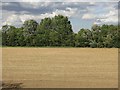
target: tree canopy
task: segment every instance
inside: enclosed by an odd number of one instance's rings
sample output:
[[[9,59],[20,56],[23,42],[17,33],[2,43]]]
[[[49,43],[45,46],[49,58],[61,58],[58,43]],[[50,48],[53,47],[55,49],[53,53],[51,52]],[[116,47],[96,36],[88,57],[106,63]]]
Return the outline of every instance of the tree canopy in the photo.
[[[84,47],[101,48],[105,48],[103,47],[112,48],[112,47],[119,48],[120,46],[120,29],[118,25],[105,25],[105,24],[100,26],[96,25],[91,26],[91,30],[83,28],[77,33],[75,33],[73,32],[71,23],[68,18],[68,17],[62,15],[58,15],[51,18],[46,18],[42,19],[40,23],[38,23],[34,20],[26,20],[21,28],[17,28],[14,26],[6,25],[2,26],[2,32],[0,30],[0,33],[2,33],[2,44],[4,46],[36,46],[40,47],[45,46],[59,46],[80,47]]]

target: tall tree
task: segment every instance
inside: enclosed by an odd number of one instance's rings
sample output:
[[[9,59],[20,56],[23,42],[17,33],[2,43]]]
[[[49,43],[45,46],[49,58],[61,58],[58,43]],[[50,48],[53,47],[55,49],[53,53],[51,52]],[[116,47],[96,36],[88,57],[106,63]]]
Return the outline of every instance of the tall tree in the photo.
[[[2,46],[2,30],[0,30],[0,46]]]
[[[30,35],[35,33],[36,29],[37,29],[38,23],[34,20],[26,20],[23,25],[23,30],[27,33],[25,34],[30,34]]]
[[[90,30],[86,29],[81,29],[76,36],[76,46],[79,47],[89,47],[90,45],[89,44],[92,37],[92,34]]]
[[[36,43],[41,42],[41,44],[39,44],[40,46],[43,45],[43,46],[49,46],[50,45],[50,36],[49,35],[52,30],[51,22],[52,22],[51,18],[45,18],[41,20],[40,24],[39,25],[37,29],[37,33],[38,35],[37,35],[37,40]],[[39,37],[40,39],[38,39]],[[42,36],[42,37],[41,37]],[[39,40],[39,41],[38,41]],[[38,44],[37,44],[38,45]]]
[[[4,25],[3,27],[2,25],[2,45],[7,46],[12,46],[16,45],[12,43],[14,43],[14,38],[15,40],[14,33],[15,35],[14,30],[17,29],[13,26],[8,25]]]
[[[23,29],[24,33],[23,33],[25,38],[26,44],[26,46],[35,46],[35,40],[34,39],[38,25],[38,23],[34,20],[26,20],[23,25]]]
[[[58,15],[53,18],[52,19],[52,29],[55,31],[59,33],[59,41],[60,39],[59,43],[60,45],[65,46],[69,46],[73,44],[73,40],[71,39],[73,39],[73,35],[72,26],[70,22],[67,17],[60,15]],[[70,39],[72,40],[69,40]]]

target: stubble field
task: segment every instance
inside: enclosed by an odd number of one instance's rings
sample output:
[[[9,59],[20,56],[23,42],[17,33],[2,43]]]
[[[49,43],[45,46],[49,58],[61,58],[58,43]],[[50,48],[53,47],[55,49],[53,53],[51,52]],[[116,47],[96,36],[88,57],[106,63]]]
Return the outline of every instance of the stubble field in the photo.
[[[18,82],[23,83],[23,87],[26,88],[117,88],[118,86],[118,49],[113,49],[115,48],[109,49],[102,49],[104,48],[99,49],[93,48],[95,49],[87,48],[13,48],[7,47],[9,48],[3,48],[2,51],[2,77],[4,82]]]

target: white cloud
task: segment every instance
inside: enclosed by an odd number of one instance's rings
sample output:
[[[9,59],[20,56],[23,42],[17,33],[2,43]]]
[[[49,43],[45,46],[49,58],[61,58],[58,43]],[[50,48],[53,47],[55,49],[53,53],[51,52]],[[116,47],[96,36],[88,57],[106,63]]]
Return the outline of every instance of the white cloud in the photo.
[[[8,2],[5,3],[1,5],[3,6],[7,6],[11,4]]]
[[[50,13],[39,14],[33,15],[35,14],[27,14],[27,12],[23,12],[25,11],[21,12],[21,14],[18,14],[20,15],[14,13],[13,11],[13,13],[9,15],[10,16],[5,18],[7,18],[3,23],[3,25],[7,24],[10,25],[19,26],[23,24],[25,20],[33,19],[37,21],[41,21],[40,20],[45,18],[46,17],[54,17],[54,16],[59,14],[64,15],[69,17],[74,16],[75,16],[76,12],[77,12],[77,8],[70,8],[68,7],[64,10],[60,10],[56,9],[56,10]]]
[[[89,4],[94,5],[97,3],[95,2],[89,2]]]
[[[24,23],[24,21],[31,19],[33,19],[37,21],[41,21],[40,20],[45,18],[46,17],[54,17],[55,15],[54,11],[53,13],[48,13],[36,15],[30,15],[26,14],[22,15],[19,15],[20,20],[21,18],[22,23]]]
[[[72,17],[72,16],[76,16],[77,10],[77,8],[71,8],[67,7],[66,10],[58,10],[58,9],[54,12],[52,12],[56,14],[55,15],[61,14],[65,16]]]
[[[46,17],[54,17],[56,15],[61,14],[65,16],[72,17],[74,17],[71,19],[76,19],[80,20],[83,19],[87,21],[85,21],[86,23],[89,19],[91,24],[91,21],[95,23],[96,24],[102,24],[107,23],[105,24],[112,23],[116,23],[118,21],[117,14],[117,10],[113,7],[115,6],[114,3],[104,3],[88,2],[83,3],[73,2],[75,3],[67,2],[68,3],[63,2],[58,4],[55,4],[55,2],[52,3],[48,0],[44,2],[41,2],[37,3],[36,0],[33,4],[32,0],[29,1],[31,2],[22,3],[22,0],[20,3],[21,6],[19,7],[18,5],[17,9],[13,9],[12,7],[12,10],[8,8],[8,9],[3,10],[3,24],[7,24],[16,26],[20,25],[19,26],[23,24],[24,21],[29,19],[33,19],[39,22],[42,19]],[[9,6],[10,3],[5,4]],[[32,11],[35,10],[37,11]],[[41,8],[42,6],[42,10]],[[60,5],[62,6],[59,6]],[[34,8],[36,9],[33,9]]]
[[[83,15],[82,18],[82,19],[86,19],[86,20],[90,19],[94,19],[96,16],[95,15],[90,13],[87,13]]]
[[[40,3],[36,2],[30,2],[32,1],[28,2],[23,2],[25,3],[21,2],[20,1],[20,5],[25,8],[35,8],[33,9],[39,8],[44,6],[45,7],[46,7],[52,3],[50,2],[38,2]]]
[[[22,14],[24,15],[19,15],[20,20],[21,18],[22,23],[24,23],[24,21],[30,19],[34,19],[36,17],[32,15]]]
[[[9,16],[6,20],[7,21],[3,22],[3,25],[7,25],[5,24],[10,25],[19,26],[23,23],[22,22],[18,15],[12,14],[14,15]]]
[[[100,9],[98,13],[96,8],[95,10],[91,8],[90,10],[88,7],[88,13],[83,14],[82,19],[87,20],[95,20],[94,23],[95,24],[114,24],[118,22],[118,11],[114,6],[114,4],[112,4],[112,7],[110,2],[110,6],[109,3],[106,3],[107,6],[103,9],[107,11],[104,12],[101,10]]]
[[[104,24],[112,24],[113,22],[113,24],[118,22],[118,11],[115,9],[110,10],[108,13],[107,13],[100,16],[101,15],[98,15],[95,22],[93,23],[97,22],[95,23]]]
[[[1,1],[4,2],[91,2],[91,0],[3,0],[5,1]],[[92,2],[118,2],[120,0],[92,0]]]
[[[102,23],[98,22],[95,21],[93,24],[94,25],[95,24],[100,25]]]
[[[104,15],[107,17],[114,16],[117,14],[117,10],[112,11],[114,10],[110,11],[108,14]]]

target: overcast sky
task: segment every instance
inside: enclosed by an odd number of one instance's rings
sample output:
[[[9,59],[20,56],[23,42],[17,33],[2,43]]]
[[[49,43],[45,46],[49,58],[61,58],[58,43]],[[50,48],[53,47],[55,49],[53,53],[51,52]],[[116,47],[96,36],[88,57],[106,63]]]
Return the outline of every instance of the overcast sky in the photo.
[[[56,15],[61,14],[67,16],[68,16],[69,20],[70,20],[73,27],[73,31],[76,32],[77,32],[82,28],[86,28],[90,29],[90,27],[94,24],[117,24],[118,20],[118,5],[117,0],[115,1],[117,2],[111,2],[108,0],[105,1],[107,2],[80,2],[76,1],[72,2],[73,1],[69,2],[61,2],[32,2],[29,0],[30,2],[8,2],[5,0],[2,3],[2,22],[1,26],[7,24],[11,25],[15,25],[17,27],[21,26],[25,20],[32,19],[36,20],[38,22],[42,21],[40,20],[46,17],[53,17]],[[18,1],[20,0],[16,0]],[[1,8],[1,4],[0,6]]]

